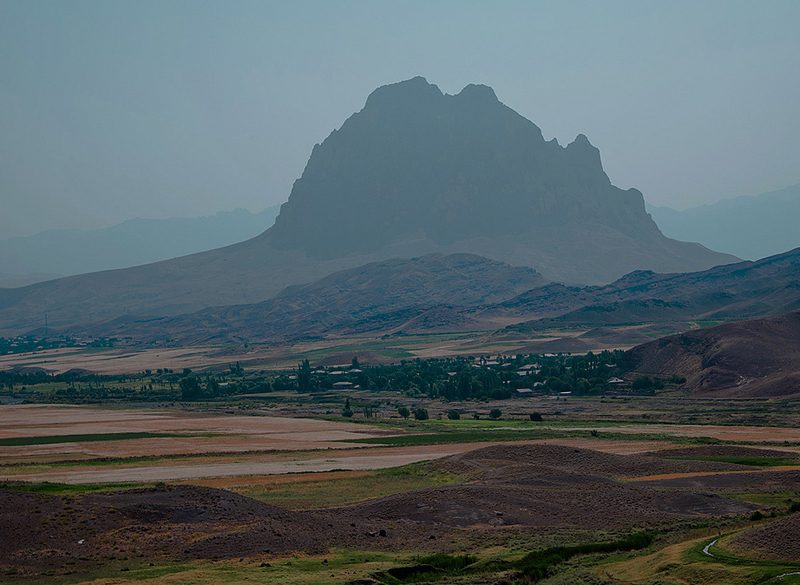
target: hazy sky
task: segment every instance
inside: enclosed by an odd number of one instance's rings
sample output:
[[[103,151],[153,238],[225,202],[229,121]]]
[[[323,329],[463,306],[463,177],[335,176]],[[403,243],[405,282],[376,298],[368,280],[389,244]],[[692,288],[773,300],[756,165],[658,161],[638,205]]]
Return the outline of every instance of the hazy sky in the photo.
[[[566,145],[582,132],[600,149],[606,171],[616,186],[640,188],[651,203],[679,208],[800,184],[800,1],[713,1],[470,2],[466,0],[336,1],[162,1],[0,0],[0,239],[56,227],[100,227],[134,217],[199,216],[243,206],[255,212],[286,200],[313,147],[363,105],[369,93],[378,86],[421,75],[449,94],[472,82],[493,86],[500,100],[540,126],[545,136]]]

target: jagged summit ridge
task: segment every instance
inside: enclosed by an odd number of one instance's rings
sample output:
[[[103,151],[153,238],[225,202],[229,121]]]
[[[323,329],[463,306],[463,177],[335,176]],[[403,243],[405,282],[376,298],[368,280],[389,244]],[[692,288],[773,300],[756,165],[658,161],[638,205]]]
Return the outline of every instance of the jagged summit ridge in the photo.
[[[301,178],[297,180],[272,232],[272,243],[281,249],[302,249],[312,257],[329,258],[355,253],[371,253],[407,234],[419,233],[440,246],[477,237],[494,237],[525,232],[532,228],[578,222],[600,223],[629,234],[655,234],[659,231],[646,212],[641,192],[614,188],[602,167],[599,151],[581,134],[567,148],[544,140],[540,128],[499,101],[492,89],[484,85],[468,85],[457,95],[447,95],[420,76],[410,80],[378,88],[369,97],[364,108],[349,119],[314,150]]]

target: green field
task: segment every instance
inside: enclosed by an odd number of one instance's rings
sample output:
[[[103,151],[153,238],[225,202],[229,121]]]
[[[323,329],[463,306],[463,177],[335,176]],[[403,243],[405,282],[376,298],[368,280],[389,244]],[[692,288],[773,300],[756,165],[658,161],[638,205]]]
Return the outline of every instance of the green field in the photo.
[[[151,432],[128,432],[124,433],[108,433],[42,436],[22,437],[17,437],[0,439],[0,446],[5,447],[39,445],[54,444],[76,442],[89,442],[120,441],[138,439],[173,437],[192,436],[183,434]]]

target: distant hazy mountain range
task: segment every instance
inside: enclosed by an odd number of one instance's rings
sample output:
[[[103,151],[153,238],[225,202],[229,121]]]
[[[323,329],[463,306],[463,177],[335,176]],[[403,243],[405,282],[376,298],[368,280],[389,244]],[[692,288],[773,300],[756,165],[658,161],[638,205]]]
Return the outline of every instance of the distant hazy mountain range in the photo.
[[[191,218],[151,219],[133,219],[108,228],[88,230],[72,229],[49,230],[27,237],[18,237],[0,241],[0,287],[22,286],[58,277],[141,265],[222,247],[252,238],[272,226],[280,206],[273,206],[255,214],[243,209],[217,213],[212,216]]]
[[[736,257],[665,237],[646,211],[642,194],[635,189],[622,190],[612,184],[602,167],[599,151],[582,134],[564,148],[554,140],[546,141],[537,126],[500,102],[490,87],[469,84],[458,95],[447,95],[421,77],[375,89],[363,107],[315,148],[273,226],[258,237],[222,248],[130,268],[69,277],[20,288],[0,290],[0,334],[24,333],[38,326],[45,312],[53,329],[123,317],[162,317],[190,313],[211,307],[258,303],[274,297],[288,286],[307,284],[339,271],[396,258],[416,258],[432,253],[466,253],[515,266],[532,268],[546,280],[601,285],[635,270],[687,273],[737,261]],[[37,270],[60,272],[50,267]]]
[[[753,260],[788,251],[800,246],[800,184],[755,196],[747,196],[723,200],[711,205],[706,205],[679,211],[666,207],[648,206],[648,210],[663,233],[670,238],[699,243],[714,250]]]

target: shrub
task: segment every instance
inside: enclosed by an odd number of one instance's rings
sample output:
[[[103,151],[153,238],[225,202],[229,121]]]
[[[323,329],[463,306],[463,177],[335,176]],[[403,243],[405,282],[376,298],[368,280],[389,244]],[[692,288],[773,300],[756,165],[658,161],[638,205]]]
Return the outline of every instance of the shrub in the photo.
[[[427,410],[421,407],[414,410],[414,418],[417,420],[428,420],[429,416]]]
[[[459,555],[453,556],[442,553],[438,553],[432,555],[421,557],[418,563],[429,565],[441,570],[453,572],[462,570],[469,565],[474,563],[478,560],[476,556],[470,555]]]
[[[645,390],[650,389],[654,387],[654,383],[652,378],[645,376],[641,376],[633,380],[631,387],[634,390]]]
[[[453,420],[459,420],[460,418],[460,414],[457,410],[453,409],[453,410],[448,411],[447,415],[448,419]]]
[[[762,519],[764,517],[761,511],[757,510],[750,515],[750,520],[753,521],[758,521]]]
[[[537,413],[539,412],[534,412],[529,415],[529,417],[531,421],[540,422],[543,420],[541,414]]]

